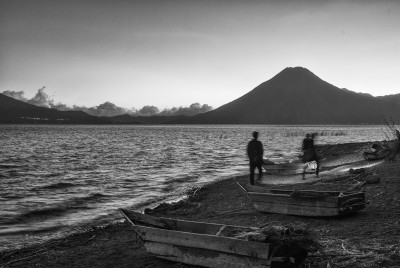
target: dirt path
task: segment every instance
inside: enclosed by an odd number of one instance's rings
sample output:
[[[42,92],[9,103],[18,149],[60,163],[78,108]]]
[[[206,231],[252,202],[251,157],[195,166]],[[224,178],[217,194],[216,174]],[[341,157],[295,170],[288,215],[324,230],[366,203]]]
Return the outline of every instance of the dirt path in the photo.
[[[354,157],[351,158],[352,162],[339,161],[341,162],[338,165],[338,161],[321,162],[321,169],[318,177],[314,174],[306,174],[304,181],[301,174],[289,175],[278,175],[264,174],[262,180],[257,182],[258,184],[268,186],[266,185],[289,184],[300,184],[319,181],[327,180],[332,179],[343,176],[349,174],[349,169],[359,169],[363,168],[366,169],[383,163],[383,160],[377,161],[368,161],[361,159],[354,161]]]
[[[363,152],[371,147],[371,143],[352,143],[354,144],[336,145],[327,145],[317,149],[321,159],[320,163],[321,167],[319,177],[312,173],[306,174],[306,180],[302,180],[302,174],[288,175],[277,175],[265,174],[260,182],[258,181],[259,184],[264,185],[295,184],[301,184],[320,181],[329,180],[348,175],[350,169],[371,168],[384,162],[382,161],[368,161],[363,158]]]

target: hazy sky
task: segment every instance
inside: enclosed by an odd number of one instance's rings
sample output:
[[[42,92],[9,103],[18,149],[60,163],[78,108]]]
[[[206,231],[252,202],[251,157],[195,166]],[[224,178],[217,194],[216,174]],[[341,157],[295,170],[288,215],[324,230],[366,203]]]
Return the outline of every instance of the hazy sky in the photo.
[[[400,1],[369,0],[357,1],[296,1],[172,0],[78,0],[0,0],[0,91],[25,91],[25,97],[32,98],[40,87],[46,86],[46,92],[57,102],[73,105],[93,106],[109,101],[119,106],[128,108],[152,105],[162,108],[187,106],[195,102],[211,105],[216,108],[243,95],[261,83],[271,78],[286,67],[303,66],[324,80],[339,87],[376,96],[400,93]]]

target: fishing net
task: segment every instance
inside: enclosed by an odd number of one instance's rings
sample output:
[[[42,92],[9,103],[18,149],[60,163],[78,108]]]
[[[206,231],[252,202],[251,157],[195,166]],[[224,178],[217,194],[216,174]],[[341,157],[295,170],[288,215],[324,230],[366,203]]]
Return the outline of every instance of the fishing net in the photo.
[[[282,226],[275,223],[271,223],[258,228],[252,228],[232,227],[226,228],[218,235],[240,239],[264,243],[268,243],[271,245],[270,250],[270,254],[275,257],[278,256],[291,263],[302,263],[310,252],[318,252],[322,247],[317,241],[316,237],[311,234],[304,224],[301,223]]]

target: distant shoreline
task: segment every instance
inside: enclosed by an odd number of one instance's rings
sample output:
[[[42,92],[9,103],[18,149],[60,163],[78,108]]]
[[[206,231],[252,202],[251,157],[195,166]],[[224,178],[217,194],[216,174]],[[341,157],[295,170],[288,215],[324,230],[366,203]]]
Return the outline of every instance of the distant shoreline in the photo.
[[[366,124],[362,123],[356,124],[255,124],[251,123],[245,124],[223,123],[212,123],[208,124],[204,123],[198,124],[193,123],[193,124],[161,123],[69,123],[71,124],[63,123],[27,123],[23,122],[17,123],[4,122],[0,122],[0,125],[62,125],[66,126],[71,125],[89,125],[87,126],[94,125],[104,126],[125,125],[132,125],[137,126],[135,125],[146,126],[156,126],[160,125],[171,126],[177,125],[175,126],[214,126],[212,125],[219,126],[230,126],[228,125],[237,126],[307,126],[305,127],[312,126],[341,126],[345,127],[354,126],[384,126],[384,124]]]

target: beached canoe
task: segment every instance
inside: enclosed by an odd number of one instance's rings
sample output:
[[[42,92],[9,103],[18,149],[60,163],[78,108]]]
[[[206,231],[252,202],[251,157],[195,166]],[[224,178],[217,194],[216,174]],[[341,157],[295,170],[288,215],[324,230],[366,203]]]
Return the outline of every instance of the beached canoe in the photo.
[[[354,213],[362,209],[364,209],[366,204],[364,192],[350,193],[335,191],[323,191],[301,190],[288,190],[270,189],[266,187],[247,184],[246,185],[236,182],[242,191],[246,194],[257,210],[264,212],[303,216],[336,216]]]
[[[291,175],[302,174],[303,172],[303,167],[307,164],[301,163],[293,163],[273,164],[268,163],[266,164],[262,164],[264,169],[267,174],[280,175]],[[316,163],[310,163],[307,167],[305,171],[305,173],[315,173],[316,165]]]
[[[192,265],[197,265],[207,267],[224,267],[228,268],[242,267],[271,267],[271,263],[284,261],[282,257],[272,257],[275,252],[270,243],[266,243],[253,241],[249,241],[232,237],[226,237],[225,234],[238,229],[251,231],[259,228],[255,227],[247,227],[219,224],[199,222],[156,217],[124,209],[119,209],[127,221],[131,223],[135,231],[143,242],[146,250],[150,253],[160,258]]]

